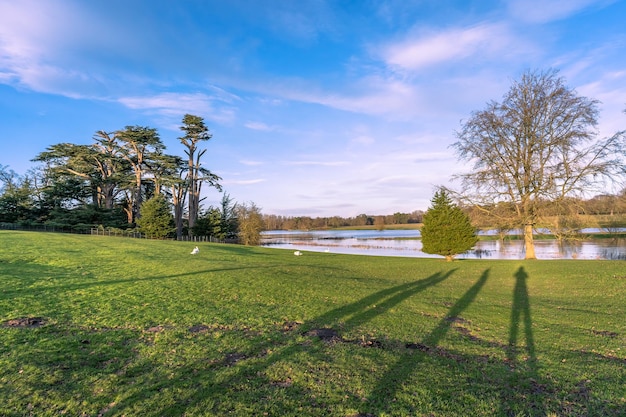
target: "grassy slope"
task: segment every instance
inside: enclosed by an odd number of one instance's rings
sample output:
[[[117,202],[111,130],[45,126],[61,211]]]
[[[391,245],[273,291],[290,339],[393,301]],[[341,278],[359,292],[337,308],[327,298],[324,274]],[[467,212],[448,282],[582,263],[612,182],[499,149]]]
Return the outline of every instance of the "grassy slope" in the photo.
[[[431,259],[393,258],[308,253],[296,258],[290,251],[211,244],[200,244],[200,255],[189,255],[193,243],[19,232],[0,232],[0,377],[0,415],[84,415],[88,416],[313,415],[355,416],[430,415],[438,416],[485,415],[623,415],[626,408],[626,264],[622,261],[461,261],[449,263]],[[9,319],[40,317],[46,321],[39,327],[9,326]]]

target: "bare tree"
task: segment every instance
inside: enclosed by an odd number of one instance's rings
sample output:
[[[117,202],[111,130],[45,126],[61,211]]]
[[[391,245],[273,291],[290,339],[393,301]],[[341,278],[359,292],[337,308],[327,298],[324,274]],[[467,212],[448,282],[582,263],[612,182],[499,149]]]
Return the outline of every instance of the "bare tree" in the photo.
[[[527,259],[535,259],[533,231],[543,209],[548,205],[562,201],[567,197],[581,195],[603,186],[624,173],[624,131],[606,139],[596,140],[597,132],[598,102],[579,95],[565,85],[565,81],[555,70],[543,71],[526,71],[519,80],[515,81],[501,103],[491,101],[485,110],[474,112],[457,133],[458,141],[452,145],[461,160],[473,162],[473,171],[456,175],[462,182],[464,200],[486,210],[502,202],[511,202],[516,223],[523,228]]]

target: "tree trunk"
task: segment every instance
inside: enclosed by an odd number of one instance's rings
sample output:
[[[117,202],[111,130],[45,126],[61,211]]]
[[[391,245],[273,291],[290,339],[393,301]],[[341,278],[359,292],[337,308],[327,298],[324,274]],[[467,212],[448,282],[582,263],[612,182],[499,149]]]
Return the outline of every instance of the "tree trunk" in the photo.
[[[190,235],[192,234],[192,229],[195,225],[196,220],[198,216],[198,210],[199,202],[198,204],[199,197],[195,188],[196,184],[195,182],[192,182],[191,187],[189,194],[188,218],[189,227],[189,231]]]
[[[182,240],[183,224],[183,220],[185,197],[180,195],[182,194],[181,189],[174,186],[172,186],[172,196],[174,208],[174,216],[176,231],[177,240]]]
[[[525,259],[536,259],[534,244],[533,233],[533,224],[526,224],[524,227],[524,233]]]

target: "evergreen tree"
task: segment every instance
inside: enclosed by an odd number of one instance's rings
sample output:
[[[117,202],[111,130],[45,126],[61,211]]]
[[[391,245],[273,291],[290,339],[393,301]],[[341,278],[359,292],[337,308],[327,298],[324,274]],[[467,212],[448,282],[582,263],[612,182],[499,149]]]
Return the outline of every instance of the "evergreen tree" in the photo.
[[[222,240],[226,238],[225,232],[222,229],[222,216],[219,209],[211,206],[199,216],[195,224],[192,229],[193,236],[208,236]]]
[[[447,261],[451,261],[455,255],[463,253],[469,250],[476,244],[477,240],[476,234],[468,216],[455,204],[451,200],[448,194],[445,190],[441,189],[435,193],[431,201],[432,205],[424,215],[423,222],[423,226],[421,230],[423,252],[445,256]]]
[[[188,202],[188,225],[193,234],[194,227],[200,213],[201,189],[203,183],[207,183],[211,186],[215,186],[218,190],[222,190],[218,182],[221,178],[201,166],[201,159],[207,149],[198,149],[199,142],[211,140],[212,136],[202,117],[186,114],[183,118],[183,126],[179,127],[186,134],[178,139],[186,147],[185,152],[188,158],[188,169],[186,179]]]
[[[166,237],[175,230],[173,219],[169,204],[162,194],[157,194],[143,203],[140,211],[141,215],[137,220],[137,225],[142,233],[145,233],[148,237],[153,238],[161,239]]]

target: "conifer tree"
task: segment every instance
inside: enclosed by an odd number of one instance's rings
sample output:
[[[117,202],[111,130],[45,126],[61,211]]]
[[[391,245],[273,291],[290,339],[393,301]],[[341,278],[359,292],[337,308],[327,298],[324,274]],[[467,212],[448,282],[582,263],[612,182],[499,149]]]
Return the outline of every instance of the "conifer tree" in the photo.
[[[166,199],[162,194],[156,194],[155,196],[144,202],[141,208],[141,215],[137,220],[137,225],[142,233],[145,233],[148,237],[153,238],[162,239],[166,237],[175,230],[173,218],[169,204]]]
[[[452,261],[455,256],[469,250],[476,244],[477,240],[476,234],[468,216],[457,205],[453,203],[448,194],[443,188],[434,193],[431,206],[424,215],[421,233],[423,246],[422,251],[429,254],[435,254],[445,256],[447,261]]]

